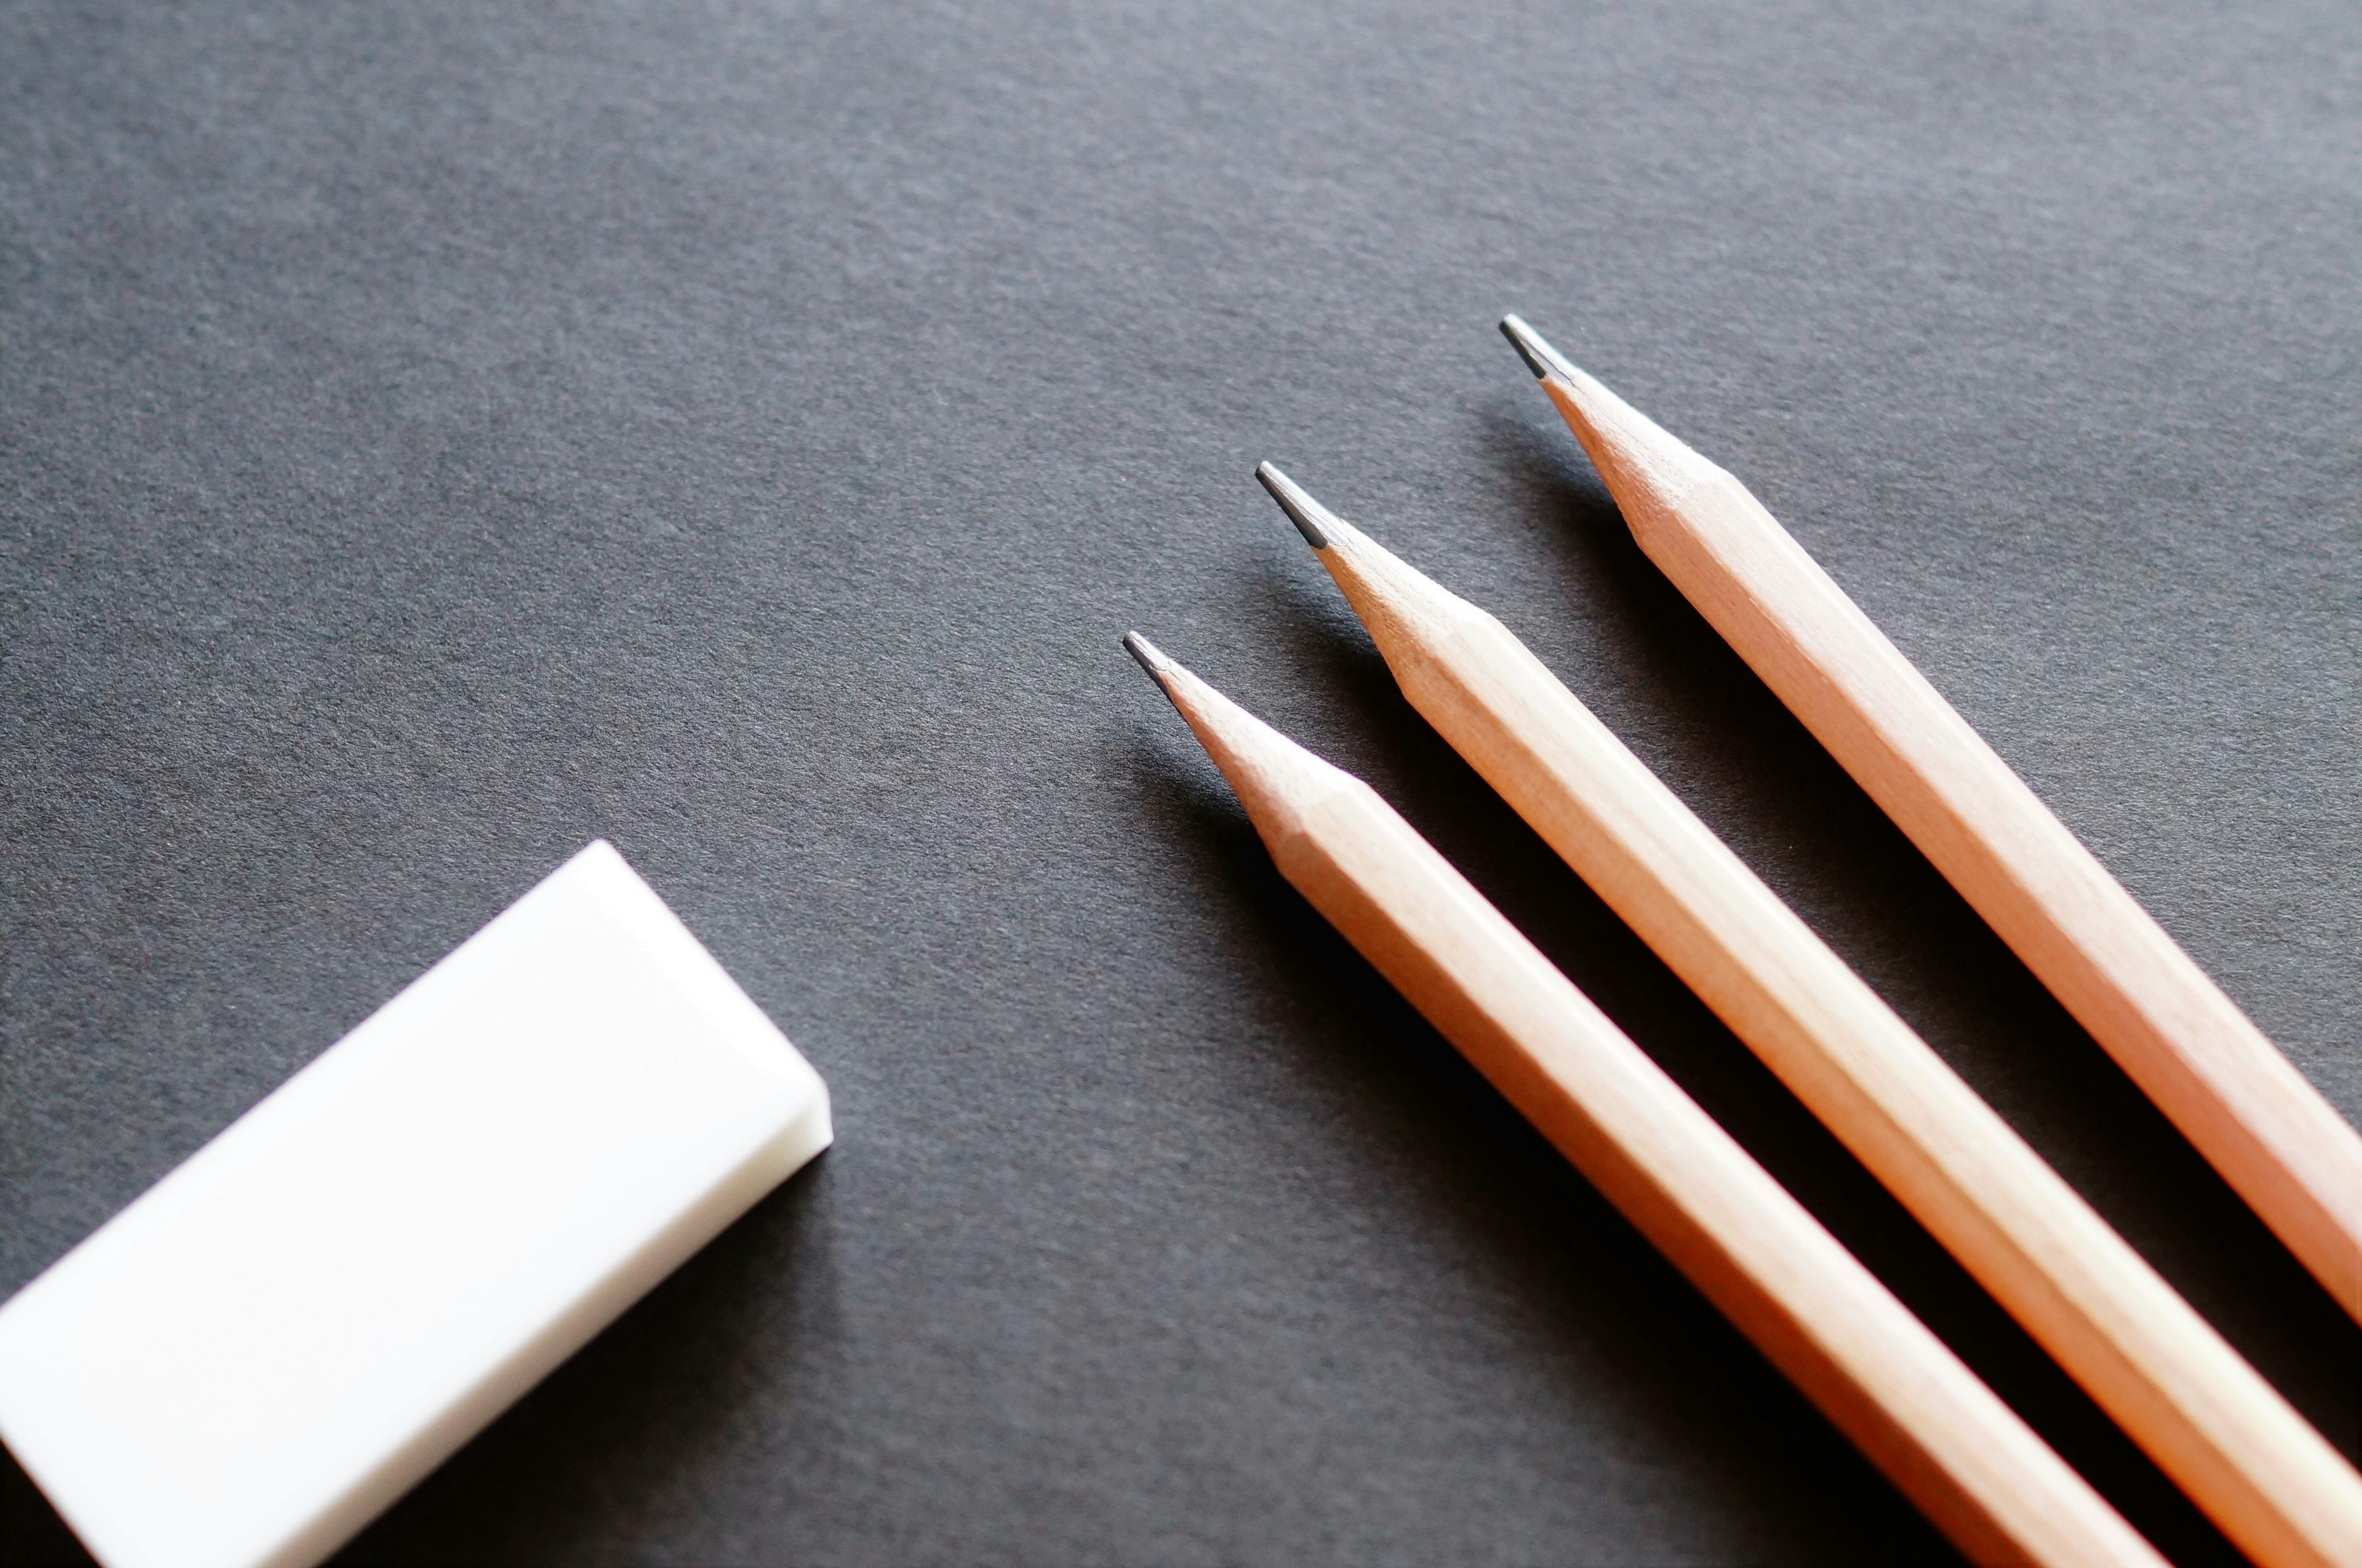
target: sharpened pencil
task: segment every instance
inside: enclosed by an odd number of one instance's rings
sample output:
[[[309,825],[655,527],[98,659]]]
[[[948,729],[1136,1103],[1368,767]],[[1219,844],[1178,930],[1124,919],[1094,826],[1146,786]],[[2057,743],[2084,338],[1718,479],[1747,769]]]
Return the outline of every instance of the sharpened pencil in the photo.
[[[1512,315],[1501,326],[1584,447],[1641,547],[2354,1318],[2362,1322],[2362,1134],[2339,1115],[1737,480],[1638,413]]]
[[[1972,1560],[1983,1563],[2160,1565],[2163,1560],[2031,1430],[1370,788],[1288,741],[1133,633],[1124,643],[1182,714],[1232,786],[1284,876],[1782,1370]]]
[[[2270,1568],[2362,1564],[2362,1477],[1496,619],[1415,571],[1266,463],[1257,472],[1342,590],[1413,704],[2237,1544]]]

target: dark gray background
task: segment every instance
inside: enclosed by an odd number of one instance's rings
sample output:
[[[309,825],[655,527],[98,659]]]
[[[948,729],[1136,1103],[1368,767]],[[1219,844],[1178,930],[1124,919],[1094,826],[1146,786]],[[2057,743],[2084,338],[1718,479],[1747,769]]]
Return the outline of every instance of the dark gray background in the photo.
[[[2360,1115],[2362,525],[2362,13],[2320,5],[934,6],[317,0],[138,7],[17,0],[0,17],[0,1294],[17,1287],[592,836],[609,835],[831,1080],[841,1141],[371,1529],[347,1562],[1826,1562],[1942,1559],[1942,1543],[1279,884],[1220,780],[1116,643],[1133,625],[1396,801],[2160,1543],[2187,1562],[2227,1559],[2212,1532],[1405,707],[1336,593],[1248,475],[1264,457],[1518,632],[2352,1455],[2362,1340],[1648,565],[1492,322],[1510,308],[1753,488],[2348,1116]],[[72,1553],[22,1474],[0,1463],[10,1563]]]

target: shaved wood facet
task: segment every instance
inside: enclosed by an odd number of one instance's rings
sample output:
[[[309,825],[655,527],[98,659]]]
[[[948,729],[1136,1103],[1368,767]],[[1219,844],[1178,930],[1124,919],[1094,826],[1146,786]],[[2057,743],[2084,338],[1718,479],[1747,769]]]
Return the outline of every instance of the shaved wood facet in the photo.
[[[1371,789],[1294,745],[1176,664],[1147,649],[1140,654],[1234,788],[1283,874],[1972,1560],[1983,1563],[2162,1565],[2162,1558]]]
[[[1730,850],[1493,616],[1452,595],[1273,475],[1266,480],[1293,513],[1312,508],[1318,556],[1344,591],[1413,704],[2245,1551],[2273,1568],[2362,1565],[2362,1477]]]
[[[1542,386],[1592,458],[1642,548],[2356,1320],[2362,1322],[2362,1135],[2332,1107],[1737,480],[1540,345]]]

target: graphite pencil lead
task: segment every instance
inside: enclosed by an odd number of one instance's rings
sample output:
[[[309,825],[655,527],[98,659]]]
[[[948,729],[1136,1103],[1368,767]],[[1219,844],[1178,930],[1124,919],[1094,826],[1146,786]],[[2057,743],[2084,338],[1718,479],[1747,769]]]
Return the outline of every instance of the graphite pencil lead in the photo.
[[[1574,369],[1557,350],[1537,333],[1518,315],[1512,314],[1502,318],[1499,329],[1516,349],[1537,379],[1547,380],[1554,375],[1563,381],[1573,382],[1577,377]]]
[[[1146,638],[1135,631],[1128,633],[1122,640],[1122,646],[1165,693],[1170,700],[1171,693],[1167,679],[1168,673],[1177,667],[1173,660]]]
[[[1256,477],[1316,551],[1328,549],[1332,542],[1332,536],[1341,531],[1341,521],[1273,464],[1265,460],[1257,467]]]

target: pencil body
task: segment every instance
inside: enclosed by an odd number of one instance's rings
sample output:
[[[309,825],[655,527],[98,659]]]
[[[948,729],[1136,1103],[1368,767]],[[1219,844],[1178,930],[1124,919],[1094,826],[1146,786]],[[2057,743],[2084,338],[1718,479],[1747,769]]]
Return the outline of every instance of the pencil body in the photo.
[[[1319,558],[1347,594],[1412,703],[2237,1543],[2268,1565],[2362,1564],[2362,1478],[1893,1012],[1495,618],[1444,591],[1325,511]]]
[[[1643,549],[2348,1311],[2362,1321],[2362,1137],[2297,1071],[1736,479],[1676,441],[1581,370],[1556,361],[1541,378],[1546,391],[1590,454]]]
[[[1153,671],[1239,793],[1282,873],[1540,1130],[1642,1231],[1971,1558],[1981,1562],[2157,1564],[2161,1561],[2096,1494],[1368,787],[1305,753],[1167,660]]]

